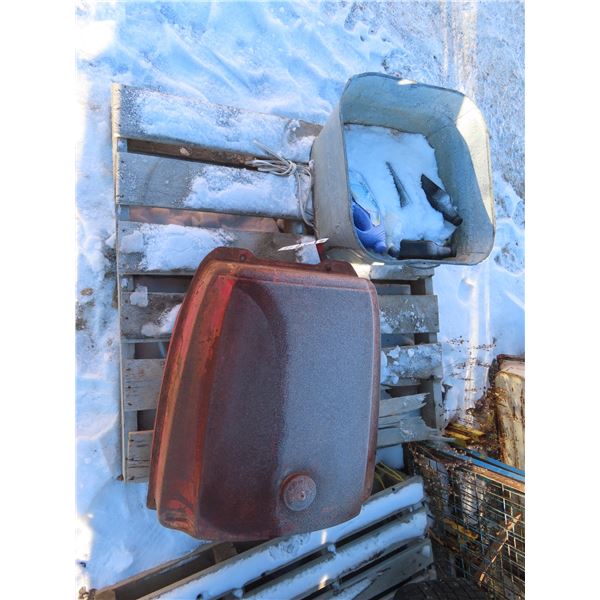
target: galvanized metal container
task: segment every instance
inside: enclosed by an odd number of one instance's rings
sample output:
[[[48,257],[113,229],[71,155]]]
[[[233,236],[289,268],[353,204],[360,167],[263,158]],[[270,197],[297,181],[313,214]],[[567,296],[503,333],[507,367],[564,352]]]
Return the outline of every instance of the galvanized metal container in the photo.
[[[349,79],[338,104],[313,144],[311,157],[314,161],[314,180],[313,197],[317,236],[329,238],[327,256],[354,262],[382,262],[388,264],[424,263],[430,265],[443,263],[472,265],[479,263],[488,256],[493,246],[495,225],[488,133],[483,116],[473,101],[458,91],[422,84],[379,73],[363,73]],[[406,132],[423,134],[434,149],[439,173],[446,189],[464,220],[454,233],[452,240],[455,256],[436,260],[397,259],[367,250],[358,239],[353,223],[348,178],[348,168],[343,126],[348,124],[357,124],[386,127]]]

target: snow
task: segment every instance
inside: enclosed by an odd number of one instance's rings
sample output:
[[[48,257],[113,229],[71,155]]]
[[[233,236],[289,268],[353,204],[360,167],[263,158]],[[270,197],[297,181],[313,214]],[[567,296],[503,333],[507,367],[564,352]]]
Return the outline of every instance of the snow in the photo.
[[[413,347],[400,346],[396,346],[382,354],[382,367],[381,383],[389,385],[393,385],[398,383],[399,378],[408,376],[419,377],[423,376],[425,377],[433,371],[439,363],[440,355],[440,349],[438,345],[434,344],[420,344]],[[385,378],[383,375],[385,370]]]
[[[129,298],[129,302],[133,305],[144,307],[148,307],[148,288],[145,286],[141,286],[139,284],[131,294]]]
[[[425,532],[427,525],[427,520],[425,509],[412,514],[407,520],[396,521],[357,541],[344,546],[315,565],[308,565],[297,574],[287,577],[269,586],[263,591],[248,594],[248,598],[268,600],[275,598],[291,598],[300,597],[316,587],[322,586],[360,566],[365,561],[381,555],[391,548],[409,540],[417,538]]]
[[[189,208],[216,209],[226,206],[230,210],[240,210],[244,212],[254,210],[260,214],[287,215],[295,215],[299,214],[296,190],[296,180],[292,177],[283,177],[265,173],[259,173],[248,170],[214,166],[206,166],[202,175],[195,178],[192,183],[189,196],[184,200],[184,205]]]
[[[205,598],[215,598],[232,589],[242,588],[247,581],[251,581],[265,572],[273,571],[289,563],[295,558],[305,556],[342,539],[383,519],[393,513],[418,503],[423,500],[423,487],[421,482],[412,481],[387,492],[370,498],[363,506],[358,516],[345,522],[326,529],[279,538],[256,548],[253,552],[242,554],[222,565],[220,569],[206,572],[172,592],[163,594],[156,597],[172,600],[176,599],[183,600],[196,597],[200,594]],[[425,511],[412,512],[408,522],[396,521],[397,526],[390,534],[398,539],[410,539],[423,534],[426,527]],[[357,559],[364,551],[355,551],[342,556],[343,562]],[[379,544],[389,547],[392,537],[370,541],[374,544]],[[270,598],[294,597],[275,593],[271,590]]]
[[[399,248],[401,240],[431,240],[443,246],[456,228],[443,219],[442,214],[431,207],[421,186],[421,175],[425,174],[433,181],[443,188],[443,184],[438,174],[434,151],[422,134],[403,133],[388,128],[353,124],[344,126],[344,132],[348,164],[348,168],[358,172],[364,177],[378,205],[386,233],[386,244]],[[401,207],[398,193],[391,174],[386,163],[390,164],[405,188],[408,197],[406,206]]]
[[[150,271],[159,270],[186,269],[195,269],[206,255],[216,248],[228,244],[232,239],[231,235],[223,230],[213,230],[188,227],[172,224],[162,225],[143,223],[138,230],[126,233],[120,240],[120,250],[125,253],[142,253],[141,265],[142,269]]]
[[[281,151],[292,160],[307,161],[313,139],[309,137],[295,138],[293,134],[301,126],[298,120],[287,121],[274,115],[262,114],[260,131],[257,131],[254,119],[245,112],[239,110],[235,107],[226,107],[204,102],[200,111],[196,102],[170,98],[150,91],[139,96],[137,108],[143,131],[147,134],[165,138],[170,137],[209,147],[254,153],[258,150],[253,141],[258,137],[263,145]]]
[[[335,595],[335,600],[352,600],[357,597],[360,593],[366,589],[372,584],[372,579],[366,578],[350,586],[345,589],[340,593]]]
[[[160,316],[157,323],[153,323],[149,322],[144,324],[141,329],[142,335],[149,337],[157,337],[171,333],[173,329],[177,315],[181,307],[181,303],[168,310],[164,311]]]
[[[114,236],[115,232],[110,117],[110,85],[114,82],[144,87],[191,98],[324,124],[350,76],[365,71],[385,72],[425,83],[457,89],[473,98],[483,113],[489,128],[497,219],[497,240],[490,259],[475,267],[444,266],[437,269],[433,286],[438,296],[445,376],[448,417],[463,414],[485,390],[487,367],[496,353],[520,354],[524,349],[523,320],[523,206],[523,2],[451,2],[341,3],[285,2],[280,3],[94,2],[84,0],[77,4],[78,88],[76,115],[78,126],[77,153],[78,295],[80,318],[77,333],[77,479],[78,541],[77,586],[101,587],[181,555],[197,546],[198,540],[159,525],[155,513],[145,508],[146,484],[126,484],[116,479],[120,473],[119,384],[119,340],[117,310],[114,304]],[[157,239],[145,258],[147,268],[171,268],[169,261],[193,267],[218,239],[193,240],[178,234],[161,241]],[[289,144],[292,152],[307,153],[310,137],[295,142],[293,132],[277,131],[272,118],[262,132],[246,128],[244,143]],[[160,125],[185,128],[188,107],[181,112],[173,111],[170,123],[148,97],[141,107],[157,132]],[[119,240],[132,252],[143,251],[144,236]],[[194,121],[193,135],[203,136],[202,122]]]

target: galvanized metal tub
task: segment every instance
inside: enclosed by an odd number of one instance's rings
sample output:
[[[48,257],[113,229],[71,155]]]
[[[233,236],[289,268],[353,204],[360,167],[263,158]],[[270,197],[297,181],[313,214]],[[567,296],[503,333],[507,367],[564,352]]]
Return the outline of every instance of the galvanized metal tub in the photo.
[[[396,264],[421,263],[431,266],[442,263],[471,265],[479,263],[489,255],[494,243],[495,222],[488,132],[483,116],[473,101],[458,91],[418,83],[379,73],[363,73],[349,79],[338,104],[314,142],[311,153],[314,164],[314,178],[313,199],[315,211],[315,226],[318,237],[329,237],[327,256],[357,262]],[[423,134],[434,149],[440,177],[463,219],[452,238],[455,256],[433,260],[397,259],[368,250],[359,241],[353,224],[348,179],[348,169],[344,130],[346,123],[386,127],[406,132]]]

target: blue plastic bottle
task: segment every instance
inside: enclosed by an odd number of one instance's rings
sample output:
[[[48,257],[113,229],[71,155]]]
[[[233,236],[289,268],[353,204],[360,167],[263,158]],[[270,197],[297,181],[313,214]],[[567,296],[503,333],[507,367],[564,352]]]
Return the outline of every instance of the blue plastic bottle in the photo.
[[[372,192],[368,184],[360,172],[349,170],[349,185],[352,197],[353,222],[360,241],[366,248],[382,254],[387,253],[387,247],[385,237],[385,231],[381,219],[379,208]]]
[[[358,237],[361,242],[367,249],[371,249],[378,253],[383,254],[387,252],[387,247],[385,239],[385,230],[381,223],[375,226],[372,222],[369,213],[357,203],[352,201],[353,218],[354,224]]]

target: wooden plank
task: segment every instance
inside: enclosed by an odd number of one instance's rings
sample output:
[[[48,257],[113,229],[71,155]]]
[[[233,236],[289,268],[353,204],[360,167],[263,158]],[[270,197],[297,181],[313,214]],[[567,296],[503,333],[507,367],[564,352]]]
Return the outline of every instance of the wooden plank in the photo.
[[[381,333],[393,334],[412,333],[427,333],[439,331],[439,324],[437,296],[425,295],[380,295],[378,299],[381,313]]]
[[[325,586],[345,576],[351,576],[354,571],[407,544],[422,537],[426,530],[426,526],[422,529],[413,526],[414,521],[418,523],[426,516],[426,511],[423,507],[416,510],[411,514],[379,526],[364,536],[359,536],[318,558],[295,568],[265,584],[244,594],[244,599],[261,599],[301,598],[310,597]],[[293,595],[287,591],[292,585]]]
[[[397,516],[401,527],[417,515],[423,515],[426,509],[422,508],[423,494],[423,482],[421,477],[415,476],[371,496],[364,504],[361,514],[339,526],[330,527],[327,531],[327,539],[323,541],[322,536],[302,534],[296,536],[275,538],[265,542],[222,563],[180,581],[159,591],[156,595],[148,595],[138,600],[150,600],[157,597],[197,598],[208,589],[214,590],[208,596],[221,598],[223,594],[235,591],[238,586],[257,581],[267,576],[270,581],[286,575],[299,564],[305,564],[323,550],[330,544],[340,544],[347,540],[351,543],[344,544],[347,548],[357,538],[356,534],[368,527],[370,538],[373,526],[381,525],[382,521],[387,523],[390,516]],[[236,574],[240,569],[244,571],[243,579],[233,584],[225,578],[219,581],[215,580],[225,571]],[[412,539],[421,539],[425,533],[418,524],[422,517],[417,516],[417,528],[413,520],[411,527]],[[298,551],[293,555],[281,551],[282,546],[295,540],[303,542],[297,545]],[[416,496],[408,489],[417,484]],[[391,543],[385,551],[394,551]],[[273,598],[281,598],[280,594]]]
[[[422,415],[427,425],[440,430],[444,427],[445,419],[444,405],[441,384],[441,376],[421,382],[420,391],[428,393],[428,399],[425,406],[422,409]]]
[[[212,551],[213,553],[215,564],[222,562],[236,556],[238,552],[235,546],[232,542],[222,542],[222,543],[215,545]]]
[[[211,566],[214,565],[213,550],[221,544],[217,542],[202,544],[195,550],[183,556],[167,562],[132,576],[115,584],[96,590],[92,600],[118,600],[138,598],[155,591]]]
[[[124,406],[126,411],[145,410],[155,409],[157,405],[165,359],[137,359],[123,362],[123,372]],[[404,378],[398,380],[393,387],[417,386],[423,382],[413,378]],[[426,393],[416,395],[389,399],[394,402],[401,402],[407,398],[415,398],[425,397]],[[385,402],[379,406],[386,406]]]
[[[385,296],[380,298],[381,320],[383,333],[391,333],[391,331],[383,331],[383,323],[390,325],[389,329],[393,329],[393,333],[403,333],[411,331],[437,328],[437,298],[428,296]],[[168,338],[170,332],[154,333],[151,327],[146,327],[146,332],[141,332],[144,325],[159,323],[162,316],[182,302],[184,294],[176,293],[167,293],[147,292],[147,306],[141,306],[131,303],[131,293],[122,291],[121,334],[129,338],[141,338],[145,337]],[[400,298],[408,302],[381,302],[385,298]],[[136,294],[133,298],[140,296]]]
[[[118,241],[117,264],[119,274],[138,274],[193,275],[203,258],[213,249],[222,246],[246,248],[261,258],[290,262],[295,262],[295,252],[277,251],[282,247],[303,242],[314,241],[315,237],[286,233],[216,229],[122,221],[118,225]]]
[[[430,540],[424,539],[415,542],[399,553],[375,563],[365,571],[361,570],[359,574],[347,579],[340,585],[317,596],[318,600],[329,600],[363,581],[370,581],[369,586],[355,596],[353,600],[365,600],[375,597],[389,589],[394,588],[404,581],[410,578],[433,563],[433,553]]]
[[[411,281],[431,277],[434,273],[434,268],[418,268],[401,263],[397,265],[395,264],[371,265],[369,277],[373,280],[392,281]]]
[[[425,424],[424,420],[419,416],[400,418],[395,425],[378,428],[377,441],[377,447],[380,448],[410,442],[427,440],[432,439],[442,439],[440,432],[436,429],[431,428]]]
[[[261,156],[265,155],[254,143],[255,139],[291,160],[305,162],[309,161],[312,142],[318,131],[318,126],[295,119],[291,119],[268,114],[252,112],[244,109],[212,103],[197,99],[165,94],[157,91],[118,84],[114,84],[112,90],[112,116],[113,136],[182,145],[184,157],[186,144],[234,152],[239,151]]]
[[[149,475],[150,461],[153,430],[146,430],[142,431],[135,431],[129,432],[127,450],[127,481],[146,481]]]
[[[155,409],[157,405],[165,359],[141,359],[131,360],[124,360],[123,368],[124,410],[129,411],[148,410]]]
[[[407,295],[412,293],[410,284],[396,283],[382,283],[374,282],[378,295]]]
[[[398,380],[404,378],[428,379],[442,376],[442,352],[440,343],[432,344],[420,344],[412,346],[397,346],[393,348],[383,348],[387,363],[386,369],[387,373],[383,381],[384,384],[391,385],[396,385]]]
[[[169,157],[220,165],[243,168],[247,168],[247,163],[255,158],[255,153],[208,148],[186,144],[171,144],[163,142],[155,142],[143,140],[116,138],[124,143],[123,147],[119,148],[119,152],[126,152],[148,154],[159,156]]]
[[[129,432],[137,429],[137,414],[125,410],[124,402],[125,394],[121,368],[120,389],[120,409],[121,441],[121,467],[123,480],[127,481],[128,477],[127,470],[127,447]],[[120,364],[123,365],[124,361],[133,357],[134,349],[130,344],[120,343]],[[120,310],[121,299],[119,294],[117,299]]]
[[[411,441],[417,441],[440,438],[440,431],[427,427],[420,417],[410,417],[403,420],[398,426],[378,429],[377,447],[379,448]],[[129,436],[127,470],[130,475],[129,480],[143,481],[147,480],[149,473],[150,450],[152,441],[153,430],[130,432]]]
[[[417,410],[421,408],[425,405],[428,394],[426,393],[417,394],[397,397],[381,398],[379,406],[379,418],[380,418],[392,415],[399,415],[413,410]]]
[[[178,308],[183,301],[185,294],[179,293],[151,292],[146,291],[139,302],[145,302],[145,306],[132,303],[132,297],[138,298],[141,293],[137,292],[122,292],[122,299],[120,317],[121,336],[128,340],[150,338],[148,339],[169,340]],[[139,286],[137,290],[145,287]]]
[[[524,373],[524,369],[517,373],[503,370],[497,373],[494,379],[495,404],[496,418],[500,451],[500,458],[504,463],[521,469],[525,467],[525,378],[519,373]]]
[[[249,169],[229,167],[169,158],[119,152],[117,156],[115,180],[116,185],[115,198],[121,205],[132,205],[195,210],[233,214],[302,220],[296,193],[296,177],[282,177]]]
[[[521,377],[521,378],[525,379],[525,362],[524,358],[520,357],[515,357],[507,355],[499,355],[498,357],[499,369],[500,371]]]

